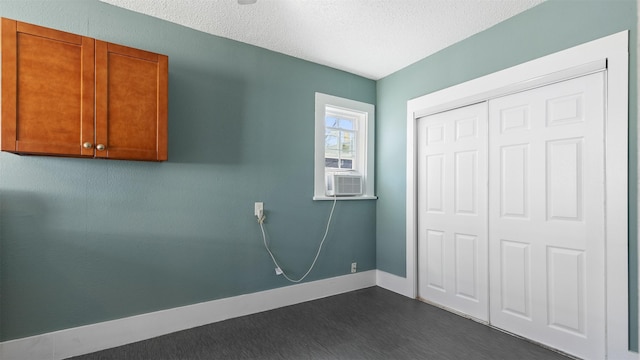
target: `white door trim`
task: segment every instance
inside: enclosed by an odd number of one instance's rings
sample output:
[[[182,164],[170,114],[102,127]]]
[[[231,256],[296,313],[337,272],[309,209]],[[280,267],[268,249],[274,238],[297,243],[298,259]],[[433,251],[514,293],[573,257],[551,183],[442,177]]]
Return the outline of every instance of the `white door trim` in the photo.
[[[417,119],[425,114],[447,110],[447,105],[461,106],[478,100],[480,94],[502,95],[495,92],[501,89],[512,89],[514,85],[530,83],[535,80],[547,78],[549,82],[558,81],[557,74],[565,74],[565,78],[574,76],[575,69],[606,59],[607,63],[606,118],[606,137],[607,141],[606,156],[606,229],[607,295],[606,299],[607,321],[607,351],[609,359],[638,359],[638,354],[628,351],[628,260],[628,162],[628,31],[624,31],[537,59],[408,101],[407,106],[407,163],[406,186],[406,262],[405,295],[415,298],[417,294],[417,200],[416,131]]]

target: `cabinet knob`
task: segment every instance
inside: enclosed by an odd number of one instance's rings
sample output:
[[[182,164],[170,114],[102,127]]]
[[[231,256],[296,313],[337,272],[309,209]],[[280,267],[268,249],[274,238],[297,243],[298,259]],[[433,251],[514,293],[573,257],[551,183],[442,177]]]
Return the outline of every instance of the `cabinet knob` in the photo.
[[[91,149],[93,146],[93,144],[89,142],[85,142],[83,145],[83,148],[87,149]]]
[[[99,145],[96,145],[96,149],[99,151],[101,151],[105,150],[105,145],[101,144],[97,144]]]

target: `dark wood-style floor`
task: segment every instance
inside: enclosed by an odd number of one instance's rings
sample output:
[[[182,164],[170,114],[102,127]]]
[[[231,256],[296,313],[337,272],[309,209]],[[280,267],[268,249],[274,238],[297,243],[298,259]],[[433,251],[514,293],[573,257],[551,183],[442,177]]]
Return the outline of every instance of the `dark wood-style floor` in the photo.
[[[443,359],[497,360],[554,359],[565,360],[569,358],[536,345],[424,303],[404,297],[378,287],[372,287],[361,290],[261,313],[233,319],[179,332],[144,341],[73,358],[77,360],[120,359],[188,360],[205,359]]]

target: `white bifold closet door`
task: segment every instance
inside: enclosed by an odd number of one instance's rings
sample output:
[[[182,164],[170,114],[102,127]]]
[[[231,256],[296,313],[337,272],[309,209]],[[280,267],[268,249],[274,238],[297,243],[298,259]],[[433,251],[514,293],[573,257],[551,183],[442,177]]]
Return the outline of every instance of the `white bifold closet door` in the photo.
[[[488,304],[487,183],[487,104],[482,103],[452,110],[420,119],[417,125],[419,148],[418,181],[418,221],[420,225],[418,233],[419,278],[419,297],[484,321],[488,321]]]
[[[604,218],[605,190],[604,161],[605,149],[604,88],[605,72],[600,72],[418,119],[418,282],[420,298],[489,323],[494,326],[588,360],[605,358],[605,254]]]

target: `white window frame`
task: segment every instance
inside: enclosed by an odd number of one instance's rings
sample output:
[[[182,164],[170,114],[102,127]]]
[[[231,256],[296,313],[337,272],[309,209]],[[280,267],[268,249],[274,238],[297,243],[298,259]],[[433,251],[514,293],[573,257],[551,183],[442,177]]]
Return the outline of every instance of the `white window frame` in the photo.
[[[358,119],[356,143],[356,159],[353,166],[363,178],[363,194],[358,196],[351,196],[337,197],[337,200],[357,200],[378,199],[374,194],[375,187],[374,170],[375,160],[374,156],[375,110],[374,105],[321,93],[315,93],[315,126],[314,193],[313,200],[334,200],[333,196],[326,196],[325,139],[325,116],[327,107],[361,114]]]

